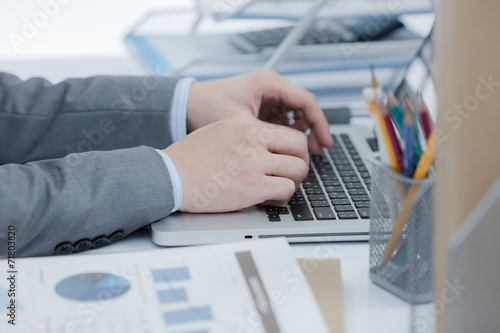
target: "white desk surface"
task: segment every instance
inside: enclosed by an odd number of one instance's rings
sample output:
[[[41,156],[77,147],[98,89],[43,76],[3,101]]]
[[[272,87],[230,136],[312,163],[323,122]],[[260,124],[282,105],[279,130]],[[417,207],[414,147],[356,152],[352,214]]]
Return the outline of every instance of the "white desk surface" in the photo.
[[[341,265],[345,312],[345,333],[379,332],[390,333],[402,333],[409,332],[409,322],[410,308],[406,303],[370,282],[368,273],[369,263],[369,247],[367,242],[352,242],[350,243],[325,243],[292,245],[292,250],[297,258],[335,258],[341,260]],[[141,66],[128,58],[120,57],[113,58],[109,58],[29,59],[18,60],[12,59],[0,59],[0,71],[7,71],[25,79],[32,76],[42,76],[56,82],[68,77],[88,76],[98,74],[139,74],[143,73]],[[151,240],[145,228],[134,233],[125,239],[104,248],[87,252],[92,253],[121,252],[158,248]]]

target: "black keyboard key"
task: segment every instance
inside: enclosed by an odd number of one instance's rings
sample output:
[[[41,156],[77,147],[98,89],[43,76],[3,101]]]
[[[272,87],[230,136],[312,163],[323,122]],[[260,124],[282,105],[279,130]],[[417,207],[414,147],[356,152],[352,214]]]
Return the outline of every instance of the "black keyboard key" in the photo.
[[[339,173],[341,177],[348,176],[356,176],[356,172],[353,170],[349,170],[345,171],[339,171]]]
[[[371,183],[371,179],[369,178],[364,178],[364,181],[366,185],[370,185]]]
[[[330,207],[329,202],[325,200],[320,200],[322,201],[311,201],[311,206],[314,207]]]
[[[319,207],[313,209],[317,219],[320,220],[331,220],[335,219],[335,216],[331,208],[327,207]]]
[[[320,184],[317,182],[313,182],[307,181],[309,182],[303,182],[302,184],[304,188],[305,189],[309,189],[320,188]]]
[[[329,186],[325,188],[328,193],[339,192],[345,192],[343,187],[341,186]]]
[[[308,197],[310,201],[317,201],[326,200],[326,198],[324,194],[319,194],[321,195],[309,195]]]
[[[339,219],[356,219],[358,218],[357,214],[353,211],[348,211],[350,212],[339,212],[338,215]]]
[[[338,179],[335,174],[323,174],[319,176],[322,178],[320,179],[325,180],[336,180]]]
[[[343,177],[342,179],[346,184],[349,183],[355,183],[360,182],[359,178],[356,176],[345,176],[347,177]]]
[[[362,161],[358,160],[359,161],[355,161],[354,163],[356,167],[365,167],[364,163]]]
[[[334,164],[338,167],[339,166],[345,165],[349,165],[350,167],[351,163],[346,159],[341,159],[343,160],[334,160]]]
[[[310,189],[307,189],[305,190],[307,195],[313,195],[324,194],[323,190],[320,188],[314,188]]]
[[[339,165],[338,167],[337,165],[337,170],[339,171],[343,171],[354,170],[352,166],[348,165]]]
[[[368,169],[364,166],[359,166],[361,167],[357,167],[357,169],[361,174],[361,172],[365,173],[363,172],[368,172]]]
[[[367,194],[365,190],[363,189],[349,189],[348,192],[351,196],[356,195],[365,195]]]
[[[268,218],[270,222],[274,222],[281,221],[281,220],[280,216],[276,213],[270,213],[272,214],[268,214]]]
[[[364,187],[362,183],[360,182],[354,182],[350,183],[346,183],[346,188],[349,189],[364,189]]]
[[[309,208],[307,204],[303,204],[299,205],[294,205],[290,207],[291,212],[293,216],[296,221],[313,220],[313,217]]]
[[[354,211],[354,208],[350,204],[348,205],[338,205],[334,206],[336,211],[339,212]]]
[[[370,199],[368,195],[352,195],[351,197],[353,201],[357,202],[358,201],[369,201]]]
[[[369,217],[369,208],[359,208],[358,211],[359,216],[363,219],[368,219]]]
[[[287,207],[278,207],[278,212],[280,215],[284,215],[289,214],[289,212]]]
[[[338,179],[335,179],[331,180],[325,180],[324,179],[323,184],[325,187],[332,186],[337,186],[341,185],[340,181]]]
[[[369,208],[370,206],[370,202],[368,201],[358,201],[354,203],[357,208]]]
[[[367,172],[361,172],[360,175],[362,178],[370,178],[370,174]]]
[[[333,205],[335,206],[342,205],[350,205],[350,201],[346,198],[344,199],[333,199],[331,200]]]
[[[343,192],[332,192],[334,193],[329,193],[329,198],[332,199],[342,199],[347,198],[347,195]]]
[[[289,205],[297,205],[306,204],[306,203],[305,199],[293,199],[288,202]]]
[[[266,206],[265,209],[266,209],[266,213],[269,214],[277,213],[278,212],[278,208],[274,206]]]

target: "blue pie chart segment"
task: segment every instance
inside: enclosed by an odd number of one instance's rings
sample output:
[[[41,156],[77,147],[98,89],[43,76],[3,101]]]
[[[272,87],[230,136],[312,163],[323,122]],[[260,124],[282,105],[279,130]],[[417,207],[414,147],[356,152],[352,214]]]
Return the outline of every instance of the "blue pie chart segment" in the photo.
[[[130,282],[121,276],[105,273],[86,273],[72,276],[60,281],[55,288],[56,292],[62,297],[77,301],[103,301],[123,295],[130,289]]]

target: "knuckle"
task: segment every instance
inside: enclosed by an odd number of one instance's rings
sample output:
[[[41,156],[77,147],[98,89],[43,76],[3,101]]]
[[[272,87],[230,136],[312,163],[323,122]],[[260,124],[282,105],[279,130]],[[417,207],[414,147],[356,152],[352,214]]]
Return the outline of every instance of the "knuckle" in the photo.
[[[305,178],[305,177],[309,171],[309,166],[307,162],[305,160],[301,159],[299,161],[298,167],[298,171],[302,179]]]
[[[265,79],[272,79],[278,77],[279,75],[275,70],[269,69],[260,69],[258,73]]]

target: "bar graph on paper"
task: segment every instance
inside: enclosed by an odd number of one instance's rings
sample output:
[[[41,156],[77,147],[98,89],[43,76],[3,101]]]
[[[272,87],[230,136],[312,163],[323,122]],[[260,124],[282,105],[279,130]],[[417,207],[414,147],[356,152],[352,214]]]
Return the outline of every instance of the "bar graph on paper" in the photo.
[[[14,332],[146,333],[223,333],[244,332],[261,333],[299,331],[326,332],[323,320],[307,284],[294,284],[301,277],[292,269],[296,264],[285,240],[267,240],[258,242],[139,252],[79,256],[75,258],[64,258],[56,257],[21,260],[22,266],[19,288],[23,288],[17,300],[18,321]],[[0,322],[0,332],[12,332]],[[0,278],[0,291],[7,289],[5,283]],[[278,305],[272,305],[271,301],[277,290],[279,298],[273,299]],[[0,305],[6,301],[0,296]],[[286,273],[289,279],[280,278]]]
[[[205,305],[193,306],[188,297],[190,286],[191,276],[188,267],[176,267],[172,268],[156,269],[152,270],[152,275],[157,291],[158,300],[163,310],[162,315],[165,324],[169,327],[186,324],[191,325],[203,324],[214,319],[210,305]],[[189,332],[204,333],[209,333],[208,328],[203,328],[199,330]]]

